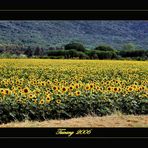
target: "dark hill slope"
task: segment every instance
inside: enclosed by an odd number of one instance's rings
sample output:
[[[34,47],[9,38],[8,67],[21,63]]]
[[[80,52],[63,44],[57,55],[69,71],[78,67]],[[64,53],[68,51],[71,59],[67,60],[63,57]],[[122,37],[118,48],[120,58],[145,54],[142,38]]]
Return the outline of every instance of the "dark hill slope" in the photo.
[[[114,47],[119,49],[121,48],[123,44],[131,42],[135,44],[139,47],[141,48],[148,49],[148,21],[0,21],[0,45],[2,46],[6,46],[6,45],[10,46],[14,45],[25,46],[41,46],[47,48],[50,46],[60,46],[64,44],[68,43],[71,41],[79,41],[83,43],[86,47],[93,47],[100,44],[109,44]]]

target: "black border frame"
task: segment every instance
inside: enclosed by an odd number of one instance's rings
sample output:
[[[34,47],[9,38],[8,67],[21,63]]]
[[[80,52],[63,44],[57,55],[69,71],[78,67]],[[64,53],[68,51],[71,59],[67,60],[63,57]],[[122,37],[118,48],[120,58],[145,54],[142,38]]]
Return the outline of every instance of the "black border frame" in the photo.
[[[131,9],[123,10],[118,9],[114,10],[96,10],[88,10],[90,9],[82,10],[42,10],[21,10],[15,9],[17,10],[0,10],[0,20],[148,20],[148,9],[146,10],[129,10]]]
[[[19,140],[24,142],[25,139],[30,141],[32,142],[36,142],[36,140],[38,145],[39,139],[47,145],[50,140],[50,142],[55,140],[52,139],[57,139],[61,140],[63,139],[69,141],[75,140],[75,142],[80,139],[81,140],[86,142],[90,139],[93,143],[100,142],[101,139],[102,145],[103,145],[109,141],[108,145],[109,144],[111,144],[111,141],[117,142],[117,138],[120,142],[125,139],[129,143],[128,139],[134,143],[139,142],[137,141],[144,143],[144,142],[148,144],[148,128],[85,128],[81,127],[79,128],[66,128],[67,130],[71,130],[75,131],[79,129],[93,129],[92,135],[88,136],[72,137],[62,136],[60,137],[56,135],[55,134],[58,128],[0,128],[0,141],[5,141],[4,144],[6,144],[6,140],[10,139],[8,140],[13,143],[14,140],[18,141]],[[148,10],[0,10],[0,20],[148,20]]]
[[[59,0],[22,0],[3,0],[0,5],[0,9],[4,10],[9,9],[13,10],[18,9],[24,10],[31,9],[43,9],[54,10],[58,9],[60,10],[69,9],[73,10],[80,9],[102,9],[100,10],[107,9],[112,9],[110,10],[119,9],[123,9],[121,10],[128,9],[147,9],[147,6],[148,2],[145,0],[136,1],[134,0],[133,1],[125,0],[121,1],[117,0],[106,0],[92,1],[80,0],[82,1],[76,0],[72,1],[66,0],[59,1]]]
[[[28,128],[23,127],[25,128],[0,128],[0,139],[3,138],[10,138],[8,139],[15,138],[23,139],[26,138],[34,138],[38,139],[43,138],[41,139],[59,138],[85,138],[83,139],[87,138],[108,139],[125,139],[130,138],[139,139],[148,139],[148,128],[144,127],[145,128],[135,128],[137,127],[129,128],[122,128],[124,127],[118,128],[117,127],[113,128],[106,127],[102,128],[80,127],[75,127],[71,128],[67,127],[62,127],[44,128],[34,128],[36,127],[30,128],[32,127]],[[60,129],[64,129],[69,132],[74,132],[73,135],[69,136],[68,135],[68,134],[63,135],[61,134],[57,134],[57,131]],[[91,130],[91,132],[90,134],[86,134],[76,135],[76,134],[78,130]]]

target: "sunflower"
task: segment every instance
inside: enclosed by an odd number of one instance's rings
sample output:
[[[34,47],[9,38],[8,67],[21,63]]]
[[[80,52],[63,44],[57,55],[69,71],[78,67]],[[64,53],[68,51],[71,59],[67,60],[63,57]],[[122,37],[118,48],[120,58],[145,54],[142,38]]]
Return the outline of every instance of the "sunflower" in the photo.
[[[57,99],[56,102],[57,104],[61,104],[61,100],[59,99]]]
[[[56,79],[55,78],[54,83],[57,83],[58,81],[58,79]]]
[[[27,94],[28,92],[29,94],[29,90],[30,91],[28,87],[27,87],[23,89],[23,93]]]
[[[37,83],[36,79],[35,81],[34,79],[33,84],[36,85]]]
[[[134,82],[134,85],[138,85],[138,82]]]
[[[109,82],[108,80],[106,83],[107,85],[111,83]]]
[[[131,86],[130,85],[127,89],[128,93],[129,92],[133,91],[133,87]]]
[[[76,96],[80,96],[81,92],[80,91],[76,91],[75,94]]]
[[[112,87],[110,85],[107,89],[108,91],[112,91]]]
[[[34,97],[34,95],[32,93],[28,95],[29,99],[35,98]]]
[[[33,99],[33,103],[36,104],[37,104],[37,99]]]
[[[12,85],[13,85],[13,81],[10,81],[9,84]]]
[[[144,86],[140,86],[140,90],[144,90],[146,88]]]
[[[137,89],[137,85],[132,85],[133,89],[137,90],[135,89]]]
[[[118,92],[121,92],[122,90],[122,88],[120,87],[118,87]]]
[[[120,81],[121,86],[123,83],[123,81]]]
[[[8,87],[8,83],[3,84],[6,86],[4,87]]]
[[[71,85],[69,88],[69,90],[73,90],[75,88]]]
[[[34,81],[31,81],[30,84],[33,85],[34,85]]]
[[[79,84],[75,84],[74,86],[77,90],[79,88]]]
[[[53,89],[55,91],[59,90],[58,89],[58,87],[57,86],[53,86],[52,90]]]
[[[46,91],[49,92],[50,90],[50,88],[46,88]]]
[[[85,86],[85,90],[90,90],[90,85],[89,84]]]
[[[39,84],[42,86],[46,86],[46,82],[43,82],[43,81]]]
[[[119,82],[119,80],[115,80],[115,83],[118,84]]]
[[[101,84],[104,85],[104,83],[106,82],[102,81]]]
[[[17,99],[17,103],[20,104],[21,103],[21,99]]]
[[[5,89],[1,89],[1,91],[0,91],[3,96],[7,95],[6,94],[6,93]]]
[[[47,80],[47,85],[50,85],[51,83],[51,81],[49,80]]]
[[[50,103],[51,99],[49,95],[47,95],[46,98],[46,103]]]
[[[114,92],[118,92],[119,89],[116,87],[114,87],[113,90]]]
[[[17,79],[15,83],[18,85],[20,83],[19,79],[18,81]]]
[[[140,90],[138,86],[137,88],[135,88],[136,93],[137,92],[140,92]]]
[[[21,86],[16,87],[20,90],[22,89]]]
[[[4,91],[4,89],[1,88],[0,91],[2,94]]]
[[[74,83],[71,83],[72,86],[74,86]]]
[[[95,89],[99,91],[100,89],[100,87],[99,86],[94,87],[97,88]]]
[[[39,103],[40,105],[44,104],[44,100],[42,98]]]
[[[5,89],[5,93],[8,95],[12,94],[11,93],[11,90],[7,89]]]
[[[62,91],[63,93],[67,91],[67,88],[66,87],[62,87]]]
[[[91,90],[94,86],[94,84],[90,84],[90,85]]]

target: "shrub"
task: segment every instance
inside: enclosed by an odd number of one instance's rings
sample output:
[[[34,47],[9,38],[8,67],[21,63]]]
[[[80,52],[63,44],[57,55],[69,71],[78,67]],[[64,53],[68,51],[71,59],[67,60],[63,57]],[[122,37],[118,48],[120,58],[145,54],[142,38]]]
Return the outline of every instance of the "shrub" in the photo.
[[[105,51],[114,51],[114,49],[108,45],[99,45],[101,46],[97,46],[94,50]]]
[[[122,50],[118,53],[123,57],[147,57],[148,59],[148,51],[146,50]]]
[[[84,46],[82,44],[78,43],[70,43],[66,45],[65,45],[64,49],[67,50],[75,49],[75,50],[84,52],[86,50]]]

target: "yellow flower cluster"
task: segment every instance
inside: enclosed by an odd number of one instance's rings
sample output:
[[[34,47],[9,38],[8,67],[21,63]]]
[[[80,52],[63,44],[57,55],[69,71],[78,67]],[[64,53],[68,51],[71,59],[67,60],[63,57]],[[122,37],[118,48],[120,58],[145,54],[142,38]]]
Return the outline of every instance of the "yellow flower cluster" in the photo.
[[[102,94],[106,95],[111,94],[117,94],[119,97],[134,94],[139,95],[148,99],[148,61],[122,61],[100,60],[66,60],[32,59],[0,59],[0,100],[10,98],[22,103],[26,103],[28,100],[34,104],[42,105],[51,103],[55,99],[57,104],[61,104],[63,99],[70,99],[70,97],[87,97],[89,93],[89,95],[98,94]]]

